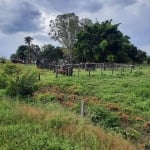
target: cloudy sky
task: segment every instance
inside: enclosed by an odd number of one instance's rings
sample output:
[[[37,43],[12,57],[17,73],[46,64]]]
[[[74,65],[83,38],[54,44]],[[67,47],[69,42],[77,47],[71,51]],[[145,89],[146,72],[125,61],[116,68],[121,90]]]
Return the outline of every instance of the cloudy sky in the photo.
[[[96,19],[100,22],[104,21],[108,19],[113,19],[113,23],[121,23],[119,29],[125,34],[131,37],[131,42],[140,49],[147,52],[148,55],[150,55],[150,16],[149,18],[150,12],[150,0],[0,0],[0,57],[5,57],[9,58],[11,54],[16,52],[18,46],[24,44],[24,37],[29,36],[33,37],[34,39],[33,43],[41,46],[49,43],[53,45],[57,44],[56,42],[52,41],[48,35],[49,29],[49,20],[54,19],[57,15],[72,12],[79,16],[80,19],[87,18],[92,19],[95,23]]]

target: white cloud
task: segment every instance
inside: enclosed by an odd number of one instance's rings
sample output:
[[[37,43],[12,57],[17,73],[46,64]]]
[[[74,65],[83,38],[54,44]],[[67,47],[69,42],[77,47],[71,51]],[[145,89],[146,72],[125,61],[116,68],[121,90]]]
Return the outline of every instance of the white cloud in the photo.
[[[113,23],[122,23],[119,28],[123,33],[131,37],[131,41],[139,48],[145,51],[150,54],[150,49],[149,51],[150,43],[150,36],[149,34],[150,28],[149,24],[150,20],[149,13],[150,15],[150,1],[148,0],[96,0],[98,1],[92,0],[67,0],[69,1],[63,0],[46,0],[42,1],[32,0],[0,0],[0,46],[1,44],[0,51],[0,56],[10,56],[10,54],[15,52],[19,45],[24,44],[24,37],[29,35],[34,38],[33,42],[41,46],[45,43],[46,44],[50,43],[58,46],[58,42],[52,41],[48,35],[49,29],[49,23],[50,19],[54,19],[58,14],[62,14],[68,12],[74,12],[78,15],[80,19],[83,18],[87,18],[91,19],[95,22],[97,17],[98,22],[104,21],[108,19],[113,19]]]

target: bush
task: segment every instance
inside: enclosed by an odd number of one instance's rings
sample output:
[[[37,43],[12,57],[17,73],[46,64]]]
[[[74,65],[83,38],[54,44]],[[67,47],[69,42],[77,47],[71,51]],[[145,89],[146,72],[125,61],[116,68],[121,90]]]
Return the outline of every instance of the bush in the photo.
[[[20,76],[16,79],[12,78],[11,80],[10,78],[10,81],[7,87],[6,91],[8,95],[13,96],[19,95],[20,96],[32,95],[33,93],[37,88],[37,84],[36,84],[38,80],[38,74],[34,72],[28,73],[29,72],[25,73]]]
[[[21,70],[20,69],[17,65],[13,64],[9,63],[11,64],[8,63],[8,65],[7,63],[4,69],[4,73],[8,75],[19,74]]]
[[[6,58],[4,57],[0,57],[0,63],[4,63],[2,64],[6,63]]]
[[[51,102],[56,100],[56,97],[53,95],[49,93],[46,93],[42,94],[38,94],[35,98],[35,100],[39,101],[43,103],[46,103]]]
[[[122,136],[123,134],[124,138],[131,139],[137,141],[141,135],[138,131],[132,128],[128,128],[127,130],[122,131]]]
[[[7,82],[8,79],[6,75],[5,74],[1,74],[0,77],[0,89],[5,89],[8,83]]]
[[[104,108],[102,107],[97,107],[94,111],[93,116],[92,114],[91,120],[96,123],[98,123],[105,126],[106,127],[116,127],[120,126],[120,124],[118,116],[117,117],[114,113],[110,112]]]

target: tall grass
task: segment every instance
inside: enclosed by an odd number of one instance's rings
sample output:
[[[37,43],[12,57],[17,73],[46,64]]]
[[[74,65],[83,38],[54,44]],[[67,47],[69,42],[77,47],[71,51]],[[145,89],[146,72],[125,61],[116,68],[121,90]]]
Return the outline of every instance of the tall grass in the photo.
[[[41,136],[41,140],[46,139],[46,145],[52,145],[51,149],[61,149],[60,146],[63,142],[65,140],[63,149],[112,149],[116,146],[119,149],[123,149],[123,144],[127,150],[129,145],[121,139],[121,138],[111,134],[107,134],[100,128],[92,125],[89,120],[87,121],[80,119],[80,117],[64,110],[63,108],[56,104],[50,103],[48,102],[54,102],[58,100],[60,103],[69,105],[74,108],[70,109],[79,111],[80,107],[79,100],[84,99],[92,103],[94,108],[98,108],[102,106],[104,109],[103,113],[108,114],[111,120],[116,117],[115,121],[119,119],[119,125],[115,126],[114,130],[121,134],[126,138],[132,140],[132,142],[147,146],[149,141],[149,134],[150,106],[150,80],[149,76],[150,72],[149,66],[136,67],[131,73],[128,69],[121,73],[120,70],[116,71],[112,74],[111,70],[107,70],[102,72],[98,68],[95,72],[91,72],[91,76],[88,75],[88,72],[75,70],[73,77],[65,77],[59,74],[57,79],[52,71],[38,69],[34,66],[26,65],[19,65],[17,66],[22,69],[22,73],[29,71],[34,70],[40,74],[40,80],[37,85],[44,88],[37,91],[32,98],[36,101],[36,97],[39,101],[43,100],[43,104],[36,105],[36,107],[31,107],[30,105],[2,102],[0,119],[1,123],[1,131],[10,127],[12,131],[13,125],[16,125],[14,137],[18,138],[17,133],[17,126],[20,130],[25,125],[30,126],[30,131],[27,130],[27,134],[31,134],[35,141],[31,142],[25,138],[27,142],[26,146],[31,144],[35,146],[34,142],[39,142]],[[107,118],[103,118],[98,123],[107,127]],[[10,149],[14,147],[20,149],[17,147],[13,146],[9,148],[9,139],[7,144],[2,144],[5,149]],[[4,98],[6,89],[2,88],[0,91],[0,96]],[[3,75],[4,66],[0,66],[0,76]],[[115,117],[111,116],[111,111],[114,111]],[[47,147],[41,143],[41,147],[47,149]],[[38,134],[33,131],[39,131]],[[48,137],[52,138],[53,136],[54,141]],[[5,83],[1,85],[7,86]],[[139,149],[143,149],[139,145]],[[7,142],[7,135],[5,139]],[[43,131],[44,135],[41,135]],[[5,135],[5,133],[1,135]],[[119,143],[121,143],[119,147]]]
[[[111,134],[106,133],[103,129],[92,125],[88,120],[82,119],[79,116],[65,110],[57,104],[51,104],[48,106],[47,104],[45,110],[43,105],[34,106],[27,104],[22,103],[13,101],[3,100],[1,98],[0,105],[0,112],[1,116],[0,123],[0,149],[11,150],[22,149],[20,150],[27,149],[33,149],[46,150],[51,149],[56,150],[60,149],[61,150],[77,150],[81,149],[86,150],[100,150],[98,149],[105,150],[120,150],[134,150],[135,148],[127,142],[118,136]],[[57,107],[57,110],[53,109]]]

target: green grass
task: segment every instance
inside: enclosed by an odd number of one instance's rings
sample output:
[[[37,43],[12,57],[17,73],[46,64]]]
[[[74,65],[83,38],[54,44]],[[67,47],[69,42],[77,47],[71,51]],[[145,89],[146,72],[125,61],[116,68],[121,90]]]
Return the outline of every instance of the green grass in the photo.
[[[43,71],[41,74],[41,84],[46,85],[57,85],[64,89],[69,89],[69,88],[75,91],[80,95],[93,96],[95,96],[104,101],[117,103],[123,107],[123,108],[128,109],[133,113],[142,115],[145,119],[150,120],[150,80],[149,76],[150,72],[150,66],[146,66],[141,68],[140,67],[136,67],[131,74],[130,70],[126,69],[122,76],[119,71],[115,71],[113,75],[111,74],[111,70],[109,70],[103,71],[103,75],[101,75],[100,69],[95,72],[91,72],[91,76],[88,76],[88,72],[82,71],[79,73],[79,77],[78,78],[78,73],[76,70],[73,77],[65,77],[61,75],[60,74],[58,78],[55,78],[55,74],[49,71]],[[141,108],[136,106],[141,105]]]
[[[81,149],[86,150],[100,150],[98,149],[105,150],[113,150],[114,147],[117,150],[121,149],[124,150],[134,150],[135,148],[127,142],[121,138],[113,134],[109,134],[104,132],[101,128],[93,126],[88,120],[82,119],[78,116],[72,113],[65,110],[58,104],[52,104],[44,105],[38,104],[33,106],[29,104],[22,103],[18,101],[14,101],[6,99],[1,99],[0,104],[0,149],[3,150],[17,150],[15,149],[22,150],[30,149],[45,150],[77,150]]]
[[[21,68],[22,72],[27,71],[36,71],[40,73],[41,80],[38,83],[39,89],[32,98],[33,102],[41,101],[40,108],[45,111],[54,111],[53,117],[48,121],[33,115],[27,113],[19,115],[13,108],[17,107],[17,104],[8,103],[8,109],[3,106],[4,102],[2,100],[1,115],[1,123],[0,132],[5,133],[4,129],[15,132],[20,131],[16,129],[23,128],[27,129],[22,133],[26,136],[19,140],[20,145],[22,141],[27,141],[23,149],[27,149],[26,145],[31,145],[35,146],[37,142],[45,140],[47,144],[41,144],[44,149],[51,147],[50,143],[53,143],[55,148],[50,149],[58,149],[64,140],[64,149],[87,149],[84,147],[90,147],[90,149],[112,149],[107,147],[109,144],[106,146],[104,142],[97,141],[96,136],[90,133],[100,130],[91,125],[90,121],[83,123],[79,121],[79,117],[73,115],[69,115],[71,111],[80,112],[80,100],[88,101],[86,116],[89,121],[94,113],[99,119],[96,125],[103,125],[104,128],[109,131],[115,131],[125,138],[131,141],[140,149],[142,149],[142,145],[148,145],[150,141],[149,138],[150,134],[149,131],[150,127],[148,126],[150,119],[150,80],[149,76],[150,72],[150,66],[136,66],[131,74],[130,69],[125,69],[122,73],[119,69],[112,74],[111,70],[102,71],[98,68],[95,72],[91,72],[91,76],[88,75],[88,72],[81,70],[79,73],[76,69],[72,77],[66,77],[59,74],[57,79],[54,73],[49,70],[38,69],[34,66],[26,65],[17,65]],[[86,135],[87,137],[84,144],[82,139],[84,135],[79,134],[83,126],[89,131]],[[7,130],[5,140],[10,136],[10,140],[2,146],[3,149],[20,148],[13,146],[10,148],[6,146],[15,144],[8,144],[12,138],[11,135],[7,135]],[[61,106],[54,103],[58,100],[63,106],[69,106],[69,113],[64,110]],[[4,100],[5,96],[5,89],[0,89],[0,95]],[[75,134],[70,128],[72,127],[79,128]],[[0,66],[0,75],[3,71],[4,66]],[[30,98],[25,98],[24,101],[30,101]],[[61,116],[70,116],[69,119]],[[65,135],[60,132],[62,128]],[[86,146],[86,145],[90,140],[90,145]],[[117,119],[117,124],[113,124]],[[17,141],[19,136],[15,136]],[[67,124],[68,129],[65,128],[66,124]],[[90,123],[90,127],[86,126]],[[34,132],[38,130],[38,134]],[[73,137],[69,135],[73,133]],[[113,127],[109,124],[112,123]],[[55,128],[56,132],[53,132]],[[51,137],[55,137],[52,140]],[[33,140],[27,140],[28,138]],[[32,150],[32,147],[28,148]],[[31,132],[31,137],[29,138]],[[93,147],[89,146],[93,145]]]

